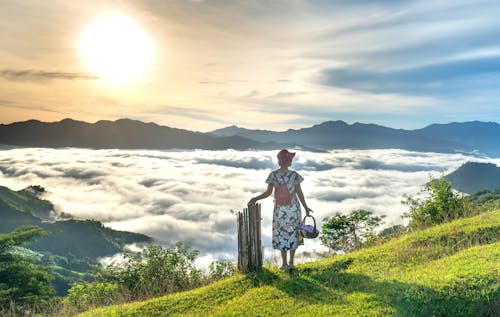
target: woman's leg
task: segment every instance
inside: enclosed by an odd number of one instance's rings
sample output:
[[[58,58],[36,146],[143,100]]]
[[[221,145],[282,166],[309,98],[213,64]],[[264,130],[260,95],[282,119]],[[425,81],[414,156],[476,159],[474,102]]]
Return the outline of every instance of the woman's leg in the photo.
[[[282,266],[286,266],[287,264],[287,252],[283,250],[281,250],[282,264]]]
[[[295,250],[290,250],[290,257],[289,264],[292,268],[294,265],[294,260]]]

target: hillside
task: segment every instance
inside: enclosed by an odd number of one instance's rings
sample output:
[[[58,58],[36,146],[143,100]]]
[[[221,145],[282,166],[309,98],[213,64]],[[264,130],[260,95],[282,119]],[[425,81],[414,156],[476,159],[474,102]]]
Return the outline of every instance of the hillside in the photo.
[[[92,220],[79,220],[69,219],[56,221],[53,206],[49,201],[41,199],[38,195],[45,190],[38,186],[32,186],[19,191],[13,191],[6,187],[0,186],[0,233],[6,233],[24,225],[36,225],[51,233],[30,244],[29,248],[39,253],[40,261],[51,266],[56,276],[55,286],[59,295],[64,295],[72,282],[78,280],[80,275],[87,273],[93,265],[98,264],[98,258],[112,255],[122,252],[125,245],[135,243],[148,243],[152,241],[150,237],[140,234],[115,230],[105,227],[102,223]]]
[[[405,235],[377,246],[307,264],[299,265],[293,276],[273,268],[265,268],[262,272],[246,275],[239,274],[206,287],[140,302],[95,309],[79,316],[496,316],[500,311],[500,210],[497,210]]]
[[[496,166],[495,164],[489,163],[467,162],[461,166],[456,170],[444,177],[452,183],[453,188],[465,193],[471,194],[479,191],[500,189],[500,167]]]
[[[109,256],[122,251],[123,247],[127,244],[145,242],[150,242],[151,238],[141,234],[113,230],[103,226],[101,222],[90,220],[76,220],[70,219],[58,221],[49,216],[53,211],[53,206],[49,201],[41,199],[33,191],[33,186],[17,192],[0,185],[0,228],[0,232],[9,232],[22,225],[36,225],[51,233],[49,236],[41,238],[30,246],[33,250],[42,252],[47,251],[56,255],[66,255],[71,252],[74,256],[83,258],[87,257],[95,259],[98,257]]]

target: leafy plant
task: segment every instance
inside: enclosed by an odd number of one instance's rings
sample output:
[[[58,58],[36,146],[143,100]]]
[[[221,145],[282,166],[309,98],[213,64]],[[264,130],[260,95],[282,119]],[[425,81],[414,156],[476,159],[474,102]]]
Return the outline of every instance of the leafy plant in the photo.
[[[189,289],[201,284],[202,276],[202,272],[195,267],[194,262],[199,252],[181,243],[178,243],[171,247],[165,248],[159,245],[151,244],[141,253],[126,253],[124,261],[121,263],[114,264],[104,269],[98,270],[96,277],[99,282],[112,283],[116,283],[126,288],[135,298],[148,297]]]
[[[49,233],[36,226],[24,226],[5,234],[0,234],[0,309],[7,309],[11,304],[11,302],[15,302],[18,309],[22,310],[24,307],[47,300],[52,297],[55,293],[54,289],[51,283],[53,278],[49,273],[47,267],[35,264],[36,259],[25,252],[19,252],[18,247],[32,242],[38,238]]]
[[[382,223],[382,218],[378,216],[373,216],[373,212],[361,209],[360,209],[359,210],[355,210],[346,215],[337,212],[334,216],[325,218],[323,223],[321,240],[323,244],[337,251],[341,251],[348,252],[353,250],[362,246],[362,244],[371,241],[374,237],[373,230]]]
[[[131,300],[131,298],[124,289],[115,283],[97,282],[99,283],[80,283],[73,286],[70,290],[66,300],[72,309],[77,311],[94,307],[109,305],[121,301]]]
[[[409,228],[425,226],[447,222],[451,220],[468,216],[473,214],[473,204],[462,194],[457,193],[453,191],[451,183],[443,177],[436,179],[432,179],[425,185],[423,190],[418,194],[424,194],[425,198],[415,198],[405,194],[402,203],[409,206],[410,211],[402,216],[410,219]]]
[[[93,283],[84,282],[74,285],[70,290],[67,300],[68,309],[74,312],[105,305],[120,303],[133,300],[150,298],[156,296],[177,292],[190,289],[232,276],[237,271],[233,263],[222,261],[215,261],[211,263],[207,274],[205,275],[193,265],[199,252],[181,243],[178,243],[170,247],[163,247],[152,243],[141,253],[125,253],[123,262],[115,263],[105,268],[98,269],[93,273],[97,281]]]
[[[229,277],[233,275],[236,271],[236,267],[232,262],[224,261],[214,261],[210,264],[208,272],[208,279],[211,281],[215,281]]]

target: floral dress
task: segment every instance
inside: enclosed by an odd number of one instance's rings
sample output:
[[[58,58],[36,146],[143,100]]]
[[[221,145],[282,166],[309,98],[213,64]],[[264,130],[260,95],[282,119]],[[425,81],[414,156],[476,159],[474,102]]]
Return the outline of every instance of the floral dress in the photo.
[[[277,185],[278,184],[286,184],[289,192],[292,196],[292,200],[290,205],[278,205],[275,203],[273,215],[272,244],[273,248],[284,251],[295,250],[298,246],[303,244],[303,240],[299,233],[299,227],[302,219],[301,216],[301,209],[295,190],[295,185],[303,181],[303,179],[296,171],[288,170],[285,174],[281,173],[277,170],[271,172],[266,181],[267,184]]]

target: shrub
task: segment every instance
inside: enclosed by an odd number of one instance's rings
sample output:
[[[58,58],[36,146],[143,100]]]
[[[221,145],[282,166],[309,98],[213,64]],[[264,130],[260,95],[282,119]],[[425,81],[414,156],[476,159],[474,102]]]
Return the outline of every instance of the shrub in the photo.
[[[141,253],[126,253],[124,263],[114,264],[106,268],[97,271],[96,277],[99,282],[114,283],[124,287],[131,293],[134,298],[145,298],[188,289],[192,288],[201,284],[202,278],[201,271],[194,266],[194,262],[199,252],[179,242],[173,246],[166,249],[159,245],[151,244]]]
[[[420,194],[425,194],[426,198],[415,198],[405,194],[402,203],[409,206],[410,211],[402,216],[410,219],[409,228],[422,227],[447,222],[459,218],[469,216],[473,214],[474,207],[473,203],[462,194],[454,192],[450,182],[443,177],[436,179],[431,179],[424,187]]]
[[[82,283],[75,285],[70,289],[67,297],[67,301],[73,309],[79,310],[83,310],[100,306],[109,305],[118,302],[122,302],[131,299],[126,290],[115,283],[104,283],[100,282],[98,283]]]
[[[325,218],[323,223],[321,240],[323,244],[337,251],[341,251],[348,252],[360,247],[365,243],[372,241],[374,238],[373,230],[382,223],[382,218],[377,216],[373,216],[371,211],[361,209],[352,211],[349,214],[345,215],[338,212],[333,216],[329,218]]]
[[[208,275],[207,277],[208,281],[215,281],[232,276],[236,271],[236,267],[232,262],[222,261],[214,261],[209,265]]]

